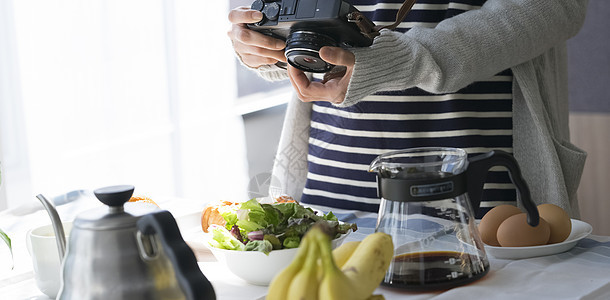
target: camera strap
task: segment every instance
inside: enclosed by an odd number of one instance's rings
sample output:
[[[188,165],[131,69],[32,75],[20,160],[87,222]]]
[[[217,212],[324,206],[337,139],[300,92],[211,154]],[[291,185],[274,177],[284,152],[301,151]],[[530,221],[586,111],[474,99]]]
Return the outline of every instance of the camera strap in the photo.
[[[385,29],[394,30],[404,19],[417,0],[406,0],[401,6],[397,13],[395,22],[389,25],[383,26],[377,26],[359,11],[352,12],[347,15],[347,20],[356,24],[363,35],[364,35],[372,39],[380,34],[380,30]],[[332,79],[343,77],[346,71],[346,66],[336,66],[325,74],[322,83],[325,83]]]
[[[408,13],[412,8],[416,1],[417,0],[406,0],[399,9],[397,13],[395,22],[389,25],[383,26],[378,26],[376,25],[360,12],[356,11],[356,12],[349,13],[347,17],[349,22],[355,23],[359,28],[362,34],[370,38],[373,38],[379,35],[379,30],[385,29],[394,30],[404,19]]]

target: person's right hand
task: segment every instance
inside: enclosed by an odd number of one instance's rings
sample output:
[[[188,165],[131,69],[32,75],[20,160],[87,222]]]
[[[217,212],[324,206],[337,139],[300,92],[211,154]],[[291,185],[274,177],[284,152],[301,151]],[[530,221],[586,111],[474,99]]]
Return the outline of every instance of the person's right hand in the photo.
[[[248,23],[254,23],[260,21],[263,16],[261,12],[245,7],[239,7],[230,11],[229,16],[229,20],[232,24],[231,30],[227,33],[232,42],[235,51],[241,59],[243,63],[252,68],[257,68],[263,65],[275,64],[279,61],[286,62],[284,52],[285,42],[280,40],[249,29],[246,25]]]

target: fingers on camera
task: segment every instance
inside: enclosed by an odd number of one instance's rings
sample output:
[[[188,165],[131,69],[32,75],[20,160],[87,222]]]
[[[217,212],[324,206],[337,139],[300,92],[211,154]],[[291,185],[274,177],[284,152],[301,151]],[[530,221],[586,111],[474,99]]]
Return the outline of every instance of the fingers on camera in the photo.
[[[336,47],[323,47],[320,51],[321,58],[328,62],[336,65],[349,66],[354,65],[355,61],[354,55],[350,52],[346,50]]]
[[[283,50],[286,44],[282,41],[251,30],[239,27],[233,27],[229,34],[233,40],[236,40],[246,45],[254,46],[271,50]]]
[[[228,17],[230,22],[234,24],[238,24],[251,23],[257,22],[261,20],[263,15],[260,11],[251,10],[249,7],[242,6],[244,7],[239,7],[230,11]]]

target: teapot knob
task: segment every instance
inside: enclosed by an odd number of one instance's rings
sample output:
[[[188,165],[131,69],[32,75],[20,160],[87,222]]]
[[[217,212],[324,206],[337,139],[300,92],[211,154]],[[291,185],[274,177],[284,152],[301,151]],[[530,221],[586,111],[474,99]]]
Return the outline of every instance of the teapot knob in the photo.
[[[105,187],[94,190],[94,195],[103,203],[111,207],[122,207],[130,199],[133,194],[135,187],[131,185],[119,185],[113,186]]]

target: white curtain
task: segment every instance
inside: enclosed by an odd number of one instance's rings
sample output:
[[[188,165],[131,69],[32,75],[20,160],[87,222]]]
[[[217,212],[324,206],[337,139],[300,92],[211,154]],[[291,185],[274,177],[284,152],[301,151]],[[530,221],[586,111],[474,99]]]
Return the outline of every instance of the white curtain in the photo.
[[[203,202],[219,199],[242,200],[246,198],[247,170],[242,122],[234,107],[236,95],[233,54],[226,32],[230,26],[227,20],[228,1],[188,0],[0,0],[0,27],[0,68],[5,72],[0,78],[0,87],[10,87],[0,94],[0,154],[5,201],[0,207],[15,206],[31,200],[38,193],[55,195],[78,189],[91,189],[113,184],[132,184],[136,186],[136,193],[153,197],[181,197]]]

